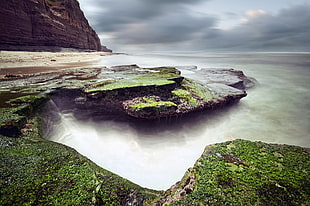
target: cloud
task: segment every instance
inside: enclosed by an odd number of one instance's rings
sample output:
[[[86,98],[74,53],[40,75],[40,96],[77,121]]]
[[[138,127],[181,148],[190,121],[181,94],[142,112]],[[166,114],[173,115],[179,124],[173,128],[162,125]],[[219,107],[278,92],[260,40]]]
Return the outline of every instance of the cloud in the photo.
[[[310,46],[310,38],[309,34],[310,30],[309,24],[310,18],[310,5],[301,5],[281,10],[278,14],[274,15],[269,14],[261,10],[247,12],[248,20],[242,24],[228,31],[221,31],[218,37],[216,37],[211,43],[208,38],[203,39],[210,44],[208,45],[214,49],[218,49],[253,50],[251,51],[264,50],[309,50]]]
[[[208,7],[204,14],[196,14],[190,9],[194,6],[207,5],[203,0],[195,0],[191,1],[185,0],[126,0],[122,1],[118,0],[79,0],[83,7],[85,13],[91,24],[99,35],[105,37],[101,42],[116,51],[120,50],[124,51],[128,48],[151,50],[155,49],[166,50],[171,50],[175,49],[182,50],[239,51],[243,50],[250,51],[266,51],[270,50],[274,51],[287,50],[309,50],[310,46],[310,27],[308,26],[310,21],[310,5],[306,4],[297,6],[293,6],[282,10],[275,14],[269,13],[263,10],[249,10],[244,12],[242,21],[239,25],[225,29],[218,28],[220,15],[226,15],[241,16],[242,14],[231,11],[215,16],[207,15]]]
[[[83,6],[84,11],[87,15],[87,17],[98,34],[103,34],[110,35],[110,43],[117,47],[123,45],[137,45],[137,47],[143,47],[144,45],[165,44],[172,44],[179,43],[194,39],[196,34],[203,31],[206,28],[212,27],[216,22],[215,18],[207,16],[196,16],[188,11],[188,7],[203,1],[199,0],[187,1],[189,0],[156,0],[126,0],[122,1],[112,0],[80,0]]]
[[[133,44],[155,44],[172,43],[185,41],[194,39],[197,33],[203,32],[204,28],[208,28],[214,25],[215,20],[212,18],[200,18],[191,16],[185,13],[169,13],[171,14],[162,15],[147,21],[142,21],[141,23],[131,24],[124,28],[123,32],[118,34],[118,37],[122,39],[128,38],[128,43]]]
[[[107,32],[116,31],[129,24],[134,24],[140,22],[145,22],[148,20],[171,13],[180,12],[185,12],[187,11],[182,11],[184,6],[188,4],[194,4],[202,0],[196,0],[189,2],[185,0],[159,0],[155,1],[151,0],[126,0],[122,1],[118,0],[80,0],[85,6],[86,13],[89,19],[98,32]],[[91,7],[87,5],[92,5]],[[95,10],[92,8],[97,8]]]
[[[250,21],[251,19],[258,18],[267,14],[267,12],[263,10],[249,10],[245,12],[246,16],[246,17],[241,19],[241,22],[245,23]]]

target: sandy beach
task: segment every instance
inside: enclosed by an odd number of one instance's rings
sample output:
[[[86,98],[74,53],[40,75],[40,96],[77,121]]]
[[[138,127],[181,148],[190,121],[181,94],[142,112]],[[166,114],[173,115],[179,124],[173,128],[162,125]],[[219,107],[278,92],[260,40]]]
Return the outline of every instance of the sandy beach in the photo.
[[[0,51],[0,76],[2,77],[5,75],[27,75],[41,73],[56,71],[65,69],[82,67],[94,65],[102,56],[110,55],[113,53],[107,52],[78,52],[74,53],[60,52],[55,53],[53,52],[32,52],[10,51]]]

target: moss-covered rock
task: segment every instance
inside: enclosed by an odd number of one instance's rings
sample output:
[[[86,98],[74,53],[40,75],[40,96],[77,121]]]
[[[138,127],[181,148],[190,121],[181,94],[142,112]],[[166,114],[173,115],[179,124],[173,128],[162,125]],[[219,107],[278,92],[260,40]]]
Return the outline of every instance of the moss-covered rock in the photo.
[[[66,146],[40,139],[29,138],[29,131],[24,138],[14,139],[0,135],[0,180],[0,186],[1,194],[0,205],[130,205],[137,204],[141,205],[143,201],[152,199],[158,195],[158,192],[142,188],[135,184],[99,167],[83,156],[79,154],[74,150]]]
[[[27,96],[23,96],[7,101],[7,105],[11,107],[1,108],[0,109],[0,134],[11,137],[16,137],[20,135],[21,133],[21,129],[26,126],[25,125],[28,119],[33,116],[33,115],[36,111],[43,103],[47,101],[48,98],[45,96],[29,95],[25,95]]]
[[[137,67],[133,67],[132,65],[126,66],[120,66],[112,68],[112,72],[113,71],[118,73],[113,73],[113,76],[107,75],[108,79],[104,79],[98,83],[90,85],[83,90],[86,93],[95,93],[102,92],[106,93],[107,91],[124,90],[128,89],[128,90],[137,88],[141,90],[147,89],[150,87],[155,89],[167,87],[175,87],[176,82],[180,82],[183,78],[175,68],[171,67],[163,67],[144,69]]]
[[[252,142],[244,140],[236,140],[234,141],[208,146],[193,168],[189,169],[181,181],[166,191],[157,203],[171,205],[310,205],[310,150],[305,148],[294,146],[268,144],[260,142]]]
[[[61,106],[64,102],[68,102],[65,109],[79,112],[79,109],[91,110],[97,108],[103,110],[99,113],[122,113],[136,118],[149,119],[164,118],[172,116],[176,116],[202,109],[208,109],[223,105],[240,99],[246,95],[245,91],[237,89],[221,83],[203,84],[197,82],[183,77],[180,71],[173,67],[140,68],[136,65],[124,65],[108,68],[104,67],[100,68],[92,68],[74,69],[63,71],[31,76],[18,79],[7,79],[3,81],[0,87],[0,97],[5,97],[6,101],[0,105],[0,106],[15,105],[23,105],[35,98],[39,97],[38,94],[45,93]],[[128,102],[136,102],[137,99],[141,99],[146,96],[157,96],[161,99],[161,103],[149,104],[148,105],[142,104],[126,106]],[[230,69],[228,74],[223,71],[227,78],[231,77],[234,81],[243,82],[248,78],[241,73]],[[6,98],[12,95],[12,100]],[[62,95],[66,92],[66,96]],[[26,94],[21,96],[18,94]]]
[[[18,114],[18,108],[0,108],[0,117],[1,115],[0,124],[0,134],[12,137],[17,137],[19,134],[20,136],[20,130],[22,127],[26,122],[27,118],[24,116]]]
[[[154,119],[159,118],[165,116],[170,116],[175,114],[177,109],[177,105],[173,102],[169,101],[163,101],[157,96],[147,96],[140,98],[140,97],[130,100],[123,102],[123,105],[128,114],[134,117],[144,119]]]

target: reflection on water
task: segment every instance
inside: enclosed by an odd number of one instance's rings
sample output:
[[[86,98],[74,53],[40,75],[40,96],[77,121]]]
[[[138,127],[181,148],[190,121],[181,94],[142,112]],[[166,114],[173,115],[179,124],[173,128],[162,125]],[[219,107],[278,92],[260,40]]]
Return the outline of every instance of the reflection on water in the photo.
[[[282,53],[260,54],[215,54],[167,55],[113,56],[103,57],[101,64],[107,66],[136,63],[141,66],[180,65],[196,65],[200,68],[213,67],[241,69],[248,75],[256,78],[260,82],[258,86],[248,91],[248,96],[235,105],[222,109],[204,113],[198,113],[177,119],[166,119],[156,122],[147,122],[108,120],[78,120],[70,113],[65,114],[61,113],[61,121],[54,129],[50,135],[50,139],[71,146],[101,166],[143,186],[156,189],[166,189],[180,179],[188,168],[192,166],[203,150],[206,145],[238,138],[276,143],[290,144],[310,147],[309,133],[310,129],[309,113],[310,99],[309,85],[310,79],[310,54],[296,54]],[[191,73],[191,78],[196,78]]]

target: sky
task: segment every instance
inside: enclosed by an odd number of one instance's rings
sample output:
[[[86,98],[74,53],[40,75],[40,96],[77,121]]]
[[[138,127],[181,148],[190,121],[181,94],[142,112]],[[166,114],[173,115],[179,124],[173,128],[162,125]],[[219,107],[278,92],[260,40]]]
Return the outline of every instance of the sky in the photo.
[[[236,51],[271,52],[295,52],[310,51],[310,0],[78,0],[83,11],[90,24],[100,37],[101,43],[116,52],[163,51],[189,51],[230,52]]]

